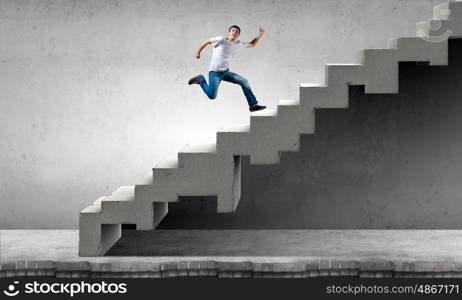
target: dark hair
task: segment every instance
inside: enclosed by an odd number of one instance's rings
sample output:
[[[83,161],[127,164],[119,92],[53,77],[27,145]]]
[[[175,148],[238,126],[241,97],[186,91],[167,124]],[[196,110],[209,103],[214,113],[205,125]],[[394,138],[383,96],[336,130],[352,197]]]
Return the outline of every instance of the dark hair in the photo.
[[[237,28],[239,31],[240,34],[241,30],[239,26],[237,25],[233,25],[229,27],[228,32],[233,28]]]

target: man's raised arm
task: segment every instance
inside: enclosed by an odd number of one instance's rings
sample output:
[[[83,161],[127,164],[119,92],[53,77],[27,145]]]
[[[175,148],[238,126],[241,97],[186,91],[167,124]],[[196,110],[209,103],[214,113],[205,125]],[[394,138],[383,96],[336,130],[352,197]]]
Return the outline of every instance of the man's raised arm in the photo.
[[[196,52],[194,56],[198,59],[200,58],[200,54],[203,49],[209,44],[211,44],[211,41],[209,40],[204,41],[202,44],[201,44],[199,48]]]
[[[247,46],[247,48],[249,48],[254,47],[263,35],[265,33],[265,29],[261,27],[259,29],[259,33],[257,37],[256,37],[250,42],[249,43]]]

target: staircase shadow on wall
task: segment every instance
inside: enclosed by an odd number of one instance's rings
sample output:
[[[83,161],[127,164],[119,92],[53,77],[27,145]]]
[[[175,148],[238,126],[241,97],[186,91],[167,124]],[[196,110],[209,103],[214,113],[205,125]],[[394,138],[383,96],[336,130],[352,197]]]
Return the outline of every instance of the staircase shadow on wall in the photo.
[[[364,86],[351,86],[349,90],[350,109],[320,109],[316,111],[316,135],[301,135],[301,152],[283,152],[280,165],[262,166],[250,165],[248,157],[244,158],[242,168],[242,196],[237,211],[233,214],[216,214],[216,197],[182,197],[180,203],[169,203],[169,213],[158,228],[163,229],[458,229],[462,227],[462,105],[462,54],[462,39],[456,39],[449,42],[449,66],[429,66],[424,63],[400,62],[400,94],[364,94]]]

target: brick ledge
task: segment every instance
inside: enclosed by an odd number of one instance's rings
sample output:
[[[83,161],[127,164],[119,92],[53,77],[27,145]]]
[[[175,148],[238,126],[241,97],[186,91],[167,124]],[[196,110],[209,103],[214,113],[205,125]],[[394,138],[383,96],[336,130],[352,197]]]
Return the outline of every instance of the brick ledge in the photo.
[[[462,278],[462,263],[446,261],[436,262],[417,261],[413,262],[365,261],[340,261],[295,259],[291,261],[277,261],[241,260],[230,261],[225,259],[219,260],[190,260],[178,259],[164,262],[135,261],[105,262],[92,262],[84,260],[78,261],[23,261],[3,262],[0,266],[0,278],[11,277],[28,277],[39,276],[61,278],[154,278],[189,277],[247,278],[296,278],[345,276],[350,277],[373,278],[419,277],[430,278]]]

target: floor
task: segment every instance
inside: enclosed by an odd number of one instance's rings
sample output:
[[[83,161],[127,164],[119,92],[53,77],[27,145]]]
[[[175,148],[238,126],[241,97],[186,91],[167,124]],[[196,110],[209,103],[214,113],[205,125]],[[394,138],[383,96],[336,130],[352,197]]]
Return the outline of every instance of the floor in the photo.
[[[250,257],[271,257],[275,258],[296,257],[328,259],[408,261],[445,261],[462,262],[462,230],[456,230],[186,230],[124,231],[123,236],[109,252],[106,256],[93,258],[79,258],[78,253],[78,230],[0,230],[0,261],[31,260],[62,260],[117,261],[140,257],[158,260],[175,257],[225,257],[229,258]]]

